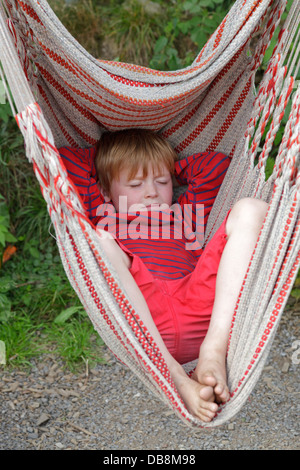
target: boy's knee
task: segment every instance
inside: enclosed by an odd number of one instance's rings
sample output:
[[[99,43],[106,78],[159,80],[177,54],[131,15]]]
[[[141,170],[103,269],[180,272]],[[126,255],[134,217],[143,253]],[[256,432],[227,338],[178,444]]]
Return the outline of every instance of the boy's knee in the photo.
[[[108,258],[114,267],[114,268],[118,270],[118,268],[123,267],[127,267],[125,268],[129,269],[131,264],[128,256],[120,247],[114,239],[109,238],[105,238],[101,240],[101,244]]]
[[[258,199],[250,198],[244,198],[240,200],[234,205],[233,209],[239,216],[247,218],[251,218],[257,216],[264,216],[267,210],[268,204],[263,201]]]
[[[243,198],[236,203],[233,207],[228,219],[227,230],[229,235],[233,228],[238,225],[245,227],[254,228],[257,226],[261,226],[265,217],[268,208],[268,204],[263,201],[257,199],[251,198]]]

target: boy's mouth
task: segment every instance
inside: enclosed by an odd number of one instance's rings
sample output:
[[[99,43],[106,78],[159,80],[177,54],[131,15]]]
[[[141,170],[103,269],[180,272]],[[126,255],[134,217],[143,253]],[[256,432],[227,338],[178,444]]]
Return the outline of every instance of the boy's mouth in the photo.
[[[158,203],[153,203],[146,205],[146,208],[149,209],[153,208],[160,207],[160,204]]]
[[[157,211],[157,210],[161,211],[165,211],[169,209],[169,205],[165,203],[153,202],[149,204],[148,203],[144,204],[140,203],[141,204],[134,204],[127,208],[129,214],[134,213],[137,211],[141,212],[142,211]]]

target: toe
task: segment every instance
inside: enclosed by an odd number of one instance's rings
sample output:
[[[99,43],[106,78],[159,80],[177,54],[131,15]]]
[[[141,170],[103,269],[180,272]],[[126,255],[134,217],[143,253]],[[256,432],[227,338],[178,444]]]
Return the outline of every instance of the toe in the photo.
[[[209,403],[214,401],[215,397],[214,391],[213,387],[209,386],[203,386],[200,391],[199,394],[201,399]]]
[[[217,405],[216,408],[209,408],[201,407],[201,409],[199,411],[199,418],[206,422],[209,422],[215,417],[218,407]]]
[[[208,372],[208,373],[202,375],[200,382],[208,386],[215,387],[217,385],[217,381],[213,373]]]

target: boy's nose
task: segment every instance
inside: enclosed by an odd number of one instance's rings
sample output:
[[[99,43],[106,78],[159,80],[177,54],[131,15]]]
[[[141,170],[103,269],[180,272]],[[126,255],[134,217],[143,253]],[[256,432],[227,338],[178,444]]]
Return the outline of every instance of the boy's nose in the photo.
[[[150,182],[148,182],[145,189],[145,196],[148,198],[156,196],[157,194],[156,188],[154,183]]]

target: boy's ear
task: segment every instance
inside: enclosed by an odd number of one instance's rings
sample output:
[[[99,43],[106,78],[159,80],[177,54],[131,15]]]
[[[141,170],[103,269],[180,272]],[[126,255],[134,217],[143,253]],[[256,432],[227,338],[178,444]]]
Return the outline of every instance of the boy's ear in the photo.
[[[100,186],[99,181],[98,184],[97,182],[98,186],[100,192],[103,197],[105,202],[107,202],[111,201],[111,198],[109,194]]]
[[[105,202],[110,202],[111,201],[111,197],[106,194],[103,194]]]
[[[105,203],[106,202],[110,202],[111,201],[111,197],[110,196],[106,191],[102,190],[102,194],[104,198]]]

